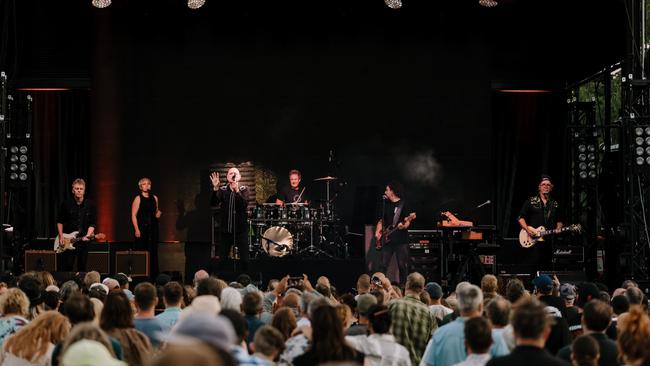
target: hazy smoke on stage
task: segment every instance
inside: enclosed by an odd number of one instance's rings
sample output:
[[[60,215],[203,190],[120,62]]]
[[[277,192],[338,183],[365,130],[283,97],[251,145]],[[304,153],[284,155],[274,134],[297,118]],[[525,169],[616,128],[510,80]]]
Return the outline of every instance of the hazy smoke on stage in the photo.
[[[402,175],[406,181],[412,182],[428,186],[434,186],[438,183],[441,172],[441,166],[435,157],[432,150],[427,150],[406,154],[399,154],[397,158],[399,163],[398,165],[403,167],[404,170]]]

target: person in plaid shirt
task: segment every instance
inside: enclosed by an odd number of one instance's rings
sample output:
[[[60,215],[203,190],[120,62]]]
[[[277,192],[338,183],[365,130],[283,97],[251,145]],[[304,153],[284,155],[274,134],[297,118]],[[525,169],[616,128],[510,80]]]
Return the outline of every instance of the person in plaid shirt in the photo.
[[[415,272],[408,275],[405,286],[405,297],[394,300],[389,303],[389,310],[392,321],[392,332],[397,342],[408,349],[412,365],[418,365],[425,350],[428,342],[437,327],[437,323],[432,313],[426,305],[420,301],[420,293],[424,290],[425,278],[419,273]]]

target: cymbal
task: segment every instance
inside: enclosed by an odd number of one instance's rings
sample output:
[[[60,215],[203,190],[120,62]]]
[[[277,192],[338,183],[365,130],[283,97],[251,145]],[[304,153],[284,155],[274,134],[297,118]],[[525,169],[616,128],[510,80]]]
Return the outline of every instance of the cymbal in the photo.
[[[314,181],[331,181],[339,179],[340,178],[329,176],[325,176],[327,177],[323,177],[314,179]]]

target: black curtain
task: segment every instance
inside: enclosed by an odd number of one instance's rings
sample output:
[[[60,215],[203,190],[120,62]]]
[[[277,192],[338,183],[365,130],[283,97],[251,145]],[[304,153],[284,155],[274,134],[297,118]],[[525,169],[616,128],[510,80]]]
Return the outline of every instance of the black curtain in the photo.
[[[552,195],[560,200],[563,210],[570,202],[562,202],[563,192],[568,191],[570,182],[564,182],[563,143],[565,119],[564,104],[564,93],[515,93],[493,92],[494,165],[496,194],[494,205],[497,229],[502,237],[515,237],[520,229],[515,220],[526,197],[535,195],[541,174],[550,174],[555,186]]]
[[[89,185],[88,179],[90,170],[90,148],[92,143],[102,143],[98,141],[90,142],[90,92],[86,90],[69,90],[53,92],[30,92],[34,99],[33,108],[34,121],[33,125],[34,157],[34,219],[34,236],[49,237],[55,234],[56,217],[61,202],[71,196],[71,183],[76,178],[84,178]]]

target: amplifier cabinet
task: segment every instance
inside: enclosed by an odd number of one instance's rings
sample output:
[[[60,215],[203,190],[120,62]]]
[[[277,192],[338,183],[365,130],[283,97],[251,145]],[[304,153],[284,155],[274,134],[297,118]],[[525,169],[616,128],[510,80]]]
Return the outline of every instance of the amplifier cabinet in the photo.
[[[115,255],[115,273],[124,273],[130,276],[140,276],[149,277],[149,251],[117,251]]]

